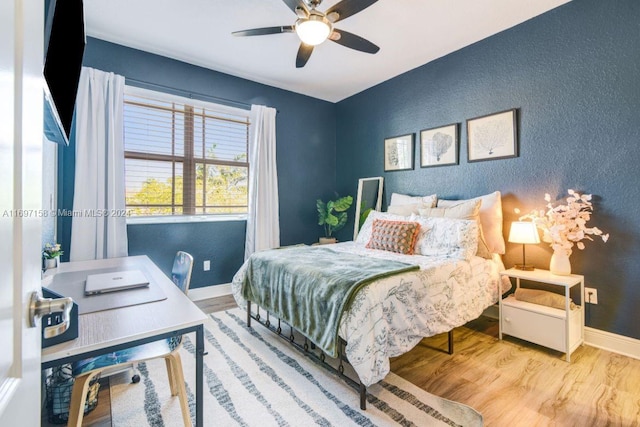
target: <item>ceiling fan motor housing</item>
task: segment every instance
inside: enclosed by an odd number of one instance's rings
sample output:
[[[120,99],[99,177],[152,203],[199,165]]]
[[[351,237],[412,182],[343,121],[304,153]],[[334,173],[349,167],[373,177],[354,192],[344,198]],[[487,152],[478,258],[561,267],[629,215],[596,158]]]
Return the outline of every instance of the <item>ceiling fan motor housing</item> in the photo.
[[[315,8],[319,6],[322,2],[322,0],[304,0],[307,5],[311,8]]]

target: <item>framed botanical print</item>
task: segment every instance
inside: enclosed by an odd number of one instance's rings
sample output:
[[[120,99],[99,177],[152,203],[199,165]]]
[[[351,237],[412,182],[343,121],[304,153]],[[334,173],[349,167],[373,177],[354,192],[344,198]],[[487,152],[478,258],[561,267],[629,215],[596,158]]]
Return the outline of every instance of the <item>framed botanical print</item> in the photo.
[[[421,167],[429,167],[451,165],[457,165],[459,162],[458,148],[459,144],[458,127],[457,123],[453,124],[422,130],[420,134],[421,156]]]
[[[414,168],[414,134],[409,134],[387,138],[384,141],[384,171],[391,171],[410,170]]]
[[[518,157],[517,122],[517,109],[512,109],[467,120],[468,160],[470,162],[499,159]]]

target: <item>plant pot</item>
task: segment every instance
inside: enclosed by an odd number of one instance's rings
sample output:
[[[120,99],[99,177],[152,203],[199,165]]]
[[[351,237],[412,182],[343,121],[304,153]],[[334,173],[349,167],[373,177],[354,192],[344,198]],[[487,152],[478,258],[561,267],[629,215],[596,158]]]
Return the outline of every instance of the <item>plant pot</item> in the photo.
[[[57,258],[45,258],[44,261],[44,267],[46,270],[50,269],[57,268],[58,260]]]
[[[335,237],[328,238],[326,237],[320,237],[319,239],[319,243],[320,245],[329,244],[333,244],[337,243],[337,241]]]
[[[559,275],[571,275],[571,266],[569,257],[565,251],[554,251],[551,257],[549,269],[552,274]]]

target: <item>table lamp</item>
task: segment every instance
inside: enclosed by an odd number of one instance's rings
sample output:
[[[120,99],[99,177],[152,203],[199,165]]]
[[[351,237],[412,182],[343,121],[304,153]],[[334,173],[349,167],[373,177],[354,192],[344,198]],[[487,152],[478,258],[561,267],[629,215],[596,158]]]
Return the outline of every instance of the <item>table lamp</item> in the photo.
[[[511,225],[508,241],[512,243],[518,243],[523,245],[522,252],[523,250],[523,260],[522,264],[516,264],[514,268],[522,270],[534,270],[533,265],[527,265],[525,261],[525,244],[536,244],[540,243],[538,231],[536,226],[533,222],[523,221],[514,221]]]

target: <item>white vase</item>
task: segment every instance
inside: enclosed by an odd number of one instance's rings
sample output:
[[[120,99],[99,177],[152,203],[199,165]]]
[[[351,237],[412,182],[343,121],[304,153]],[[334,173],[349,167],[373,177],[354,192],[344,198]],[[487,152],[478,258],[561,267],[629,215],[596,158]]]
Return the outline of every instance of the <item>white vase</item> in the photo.
[[[549,269],[552,274],[559,275],[571,275],[571,266],[569,257],[566,252],[561,250],[556,250],[558,251],[554,251],[551,257]]]
[[[57,268],[57,266],[58,258],[45,258],[44,261],[44,266],[46,270],[50,269]]]

